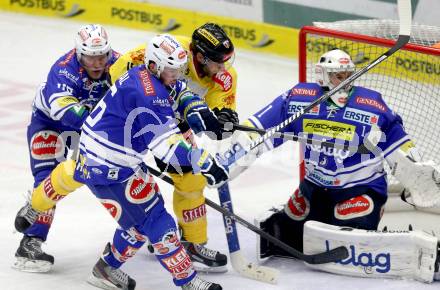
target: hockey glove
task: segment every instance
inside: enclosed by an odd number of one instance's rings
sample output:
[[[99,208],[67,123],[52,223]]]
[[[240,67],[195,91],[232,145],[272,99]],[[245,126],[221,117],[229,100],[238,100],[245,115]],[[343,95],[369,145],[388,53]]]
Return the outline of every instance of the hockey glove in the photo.
[[[193,149],[191,153],[191,161],[193,168],[193,173],[201,173],[207,180],[208,186],[216,188],[221,186],[227,181],[229,177],[228,170],[219,163],[217,159],[213,157],[206,151],[202,149]]]
[[[222,126],[217,118],[213,112],[207,107],[205,103],[201,102],[195,102],[190,104],[186,110],[185,118],[192,130],[196,133],[204,132],[207,136],[214,140],[221,140],[223,131],[221,129]]]
[[[218,108],[214,108],[213,111],[219,121],[223,126],[223,130],[228,131],[234,131],[234,129],[233,125],[239,123],[239,120],[237,112],[229,108],[224,108],[220,109]]]

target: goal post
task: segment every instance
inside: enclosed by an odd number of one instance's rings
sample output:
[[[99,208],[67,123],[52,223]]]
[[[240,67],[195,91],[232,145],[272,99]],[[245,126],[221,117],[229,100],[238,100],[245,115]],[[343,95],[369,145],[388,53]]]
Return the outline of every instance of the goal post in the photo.
[[[440,41],[440,27],[425,26],[415,24],[412,28],[411,41],[387,60],[377,66],[354,82],[355,85],[362,86],[380,92],[388,106],[402,117],[405,129],[415,143],[424,160],[432,160],[440,165],[440,49],[430,47]],[[299,82],[315,82],[314,75],[314,66],[318,61],[320,56],[327,51],[336,48],[346,51],[352,58],[358,69],[364,66],[393,46],[398,35],[398,22],[390,20],[361,20],[357,21],[344,21],[332,23],[315,23],[319,26],[306,26],[301,29],[299,35]],[[389,178],[389,187],[390,199],[399,196],[404,188],[393,178]],[[300,176],[304,177],[304,167],[301,162],[300,171]],[[398,210],[407,208],[404,203],[400,203]]]

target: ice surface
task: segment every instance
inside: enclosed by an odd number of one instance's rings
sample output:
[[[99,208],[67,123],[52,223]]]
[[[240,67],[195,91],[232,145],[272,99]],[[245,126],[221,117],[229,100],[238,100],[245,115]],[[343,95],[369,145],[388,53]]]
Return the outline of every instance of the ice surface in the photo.
[[[0,230],[1,234],[0,243],[1,256],[0,263],[0,290],[41,290],[46,289],[69,290],[96,289],[84,282],[107,242],[111,240],[116,224],[96,199],[86,188],[82,188],[58,204],[57,213],[45,249],[49,253],[55,255],[55,265],[52,272],[45,274],[31,274],[18,272],[10,268],[21,236],[13,233],[13,221],[17,210],[24,202],[23,194],[32,187],[33,180],[29,168],[28,151],[26,145],[26,126],[30,116],[32,99],[37,85],[44,80],[51,65],[61,55],[73,47],[73,36],[81,23],[0,12],[0,185]],[[290,142],[275,152],[264,157],[238,179],[230,184],[236,213],[250,221],[272,205],[284,203],[298,182],[296,145]],[[287,290],[328,289],[434,289],[439,285],[426,285],[412,281],[351,278],[313,271],[305,267],[300,261],[275,259],[266,264],[281,270],[281,276],[277,285],[270,285],[240,277],[231,267],[226,274],[202,275],[206,278],[222,284],[224,289],[283,289]],[[263,106],[297,81],[297,61],[238,51],[235,62],[238,73],[238,111],[242,119]],[[142,250],[124,266],[124,270],[137,280],[138,289],[176,289],[169,276],[146,250]],[[106,26],[114,49],[123,52],[149,39],[153,34],[145,32]],[[208,209],[210,247],[228,252],[221,216],[212,209]],[[385,215],[384,223],[405,226],[409,223],[429,228],[439,227],[439,223],[429,225],[439,216],[420,215],[416,217],[410,214],[398,215]],[[245,256],[255,262],[255,235],[247,229],[239,227],[240,242]],[[169,185],[160,183],[160,187],[167,201],[169,208],[172,189]],[[215,191],[209,190],[206,195],[214,201],[218,201]]]

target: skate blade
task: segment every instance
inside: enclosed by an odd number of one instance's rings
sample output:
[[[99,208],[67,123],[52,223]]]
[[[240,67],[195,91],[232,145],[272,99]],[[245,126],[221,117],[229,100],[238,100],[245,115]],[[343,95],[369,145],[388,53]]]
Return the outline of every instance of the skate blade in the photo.
[[[92,285],[99,288],[107,290],[120,290],[120,288],[119,288],[110,282],[104,279],[102,279],[95,277],[93,274],[88,277],[87,282]]]
[[[47,261],[37,260],[31,260],[27,258],[26,258],[21,257],[16,259],[16,260],[12,266],[12,268],[18,270],[18,271],[34,273],[44,273],[49,272],[52,268],[53,264]]]
[[[194,269],[198,272],[207,273],[224,273],[228,271],[227,267],[226,265],[222,266],[215,266],[217,267],[208,266],[202,263],[195,261],[193,261],[192,260]]]

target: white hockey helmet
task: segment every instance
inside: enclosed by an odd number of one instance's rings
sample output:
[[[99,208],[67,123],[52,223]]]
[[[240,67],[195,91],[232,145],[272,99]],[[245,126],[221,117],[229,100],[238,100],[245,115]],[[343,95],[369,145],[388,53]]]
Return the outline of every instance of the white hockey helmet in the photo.
[[[76,52],[78,60],[80,60],[82,55],[94,56],[97,55],[110,55],[111,51],[110,43],[108,39],[108,35],[105,29],[101,25],[97,24],[90,24],[83,26],[79,29],[77,34],[75,38],[75,44]]]
[[[150,62],[155,62],[157,70],[156,76],[160,78],[160,75],[163,71],[165,67],[180,70],[182,73],[185,69],[187,64],[187,53],[177,40],[172,36],[168,34],[162,34],[154,36],[148,43],[145,52],[144,63],[148,69]]]
[[[335,49],[327,52],[323,54],[320,58],[318,62],[315,66],[315,76],[316,82],[323,87],[327,87],[332,90],[336,85],[332,83],[331,74],[335,74],[343,72],[347,72],[352,73],[355,71],[355,66],[351,59],[350,55],[343,51],[339,49]],[[331,97],[335,104],[341,107],[344,106],[347,100],[349,90],[350,90],[352,86],[351,84],[344,87]]]
[[[315,66],[315,75],[316,81],[320,86],[325,87],[329,87],[331,90],[334,86],[330,81],[329,73],[348,72],[354,72],[355,66],[350,57],[347,53],[339,49],[334,49],[323,54],[320,58],[318,62]]]

